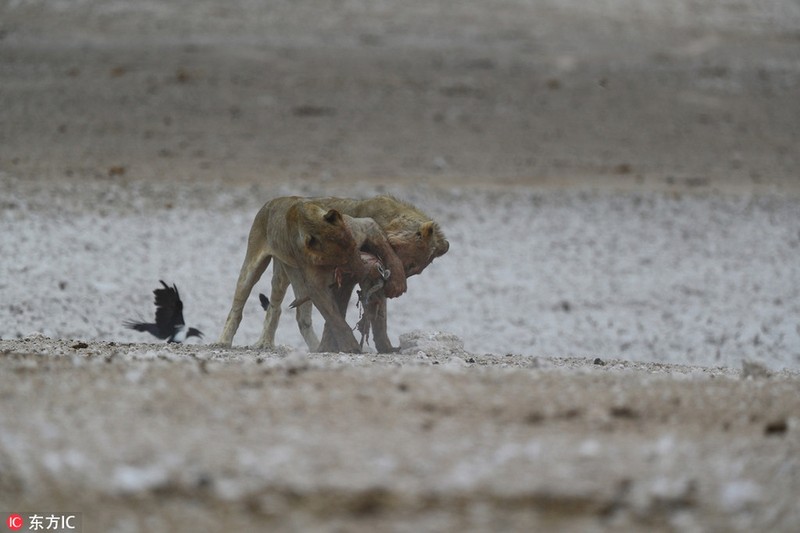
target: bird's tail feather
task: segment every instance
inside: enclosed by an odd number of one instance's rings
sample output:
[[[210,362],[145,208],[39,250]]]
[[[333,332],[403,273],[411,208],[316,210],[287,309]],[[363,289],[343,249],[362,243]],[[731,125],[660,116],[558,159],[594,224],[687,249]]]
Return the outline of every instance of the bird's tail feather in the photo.
[[[147,323],[141,322],[137,322],[132,320],[128,320],[123,323],[124,327],[137,331],[142,332],[147,332],[152,334],[158,336],[158,330],[156,324]]]

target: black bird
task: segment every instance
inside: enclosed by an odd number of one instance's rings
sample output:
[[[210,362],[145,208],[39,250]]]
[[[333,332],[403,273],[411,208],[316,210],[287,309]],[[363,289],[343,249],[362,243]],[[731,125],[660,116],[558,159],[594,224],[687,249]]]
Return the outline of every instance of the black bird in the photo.
[[[190,328],[185,325],[182,311],[183,305],[176,286],[169,287],[164,281],[159,280],[163,287],[154,290],[156,310],[155,323],[150,323],[127,321],[122,325],[128,328],[142,332],[147,332],[160,339],[165,339],[169,343],[180,343],[192,336],[203,337],[202,332],[195,328]]]
[[[270,302],[267,296],[262,293],[259,293],[259,298],[262,308],[267,312]]]

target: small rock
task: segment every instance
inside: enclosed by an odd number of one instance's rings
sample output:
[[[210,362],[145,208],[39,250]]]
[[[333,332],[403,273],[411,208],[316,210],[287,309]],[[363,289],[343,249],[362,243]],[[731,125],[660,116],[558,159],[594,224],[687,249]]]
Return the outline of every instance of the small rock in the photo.
[[[779,419],[771,422],[766,425],[764,431],[765,435],[770,436],[782,436],[787,432],[788,428],[788,422],[784,419]]]
[[[449,333],[438,331],[429,332],[418,330],[400,335],[400,352],[407,355],[412,355],[422,351],[428,356],[432,355],[436,356],[445,355],[464,355],[464,349],[463,341],[455,335]]]
[[[430,364],[430,360],[428,356],[424,351],[420,350],[413,354],[408,354],[410,355],[414,355],[414,356],[413,360],[417,363],[422,364]]]
[[[767,366],[758,362],[746,360],[742,360],[741,379],[752,378],[767,378],[771,376],[771,373]]]
[[[609,413],[613,418],[634,419],[639,418],[639,413],[635,410],[627,406],[614,406],[610,408]]]
[[[126,167],[121,165],[116,165],[108,168],[108,177],[115,177],[124,176],[126,172]]]

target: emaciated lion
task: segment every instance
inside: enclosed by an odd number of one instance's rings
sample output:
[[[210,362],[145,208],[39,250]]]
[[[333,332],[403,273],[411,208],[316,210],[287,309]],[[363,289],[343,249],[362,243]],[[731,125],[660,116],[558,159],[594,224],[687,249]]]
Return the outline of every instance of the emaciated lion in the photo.
[[[232,305],[218,343],[229,347],[241,321],[243,307],[253,287],[273,259],[273,299],[279,295],[275,292],[276,279],[286,286],[291,282],[295,287],[302,288],[300,296],[309,298],[320,311],[338,344],[343,350],[359,352],[359,345],[341,313],[330,286],[341,271],[359,273],[363,267],[359,247],[368,242],[372,251],[396,271],[386,282],[384,290],[388,297],[400,296],[406,289],[406,282],[403,268],[377,225],[371,221],[362,221],[357,228],[372,227],[370,231],[358,231],[359,243],[355,239],[350,216],[343,216],[337,209],[325,207],[311,199],[296,197],[283,197],[267,202],[257,213],[248,238],[247,250],[237,283]],[[268,308],[267,317],[273,309],[280,311],[280,301],[276,306],[272,303]]]
[[[354,199],[329,197],[314,199],[319,205],[337,210],[353,217],[352,226],[362,232],[360,238],[373,237],[371,228],[365,220],[374,220],[385,234],[386,238],[399,259],[406,277],[421,273],[434,259],[449,251],[449,244],[437,224],[421,211],[412,205],[389,196],[379,196],[367,199]],[[337,336],[326,321],[322,342],[318,342],[312,327],[311,303],[303,296],[304,290],[291,280],[298,306],[296,315],[299,328],[310,350],[315,351],[352,351],[336,341]],[[355,285],[361,283],[363,292],[375,283],[375,258],[362,253],[362,268],[343,273],[332,288],[341,317],[345,317],[347,306]],[[394,351],[388,337],[386,319],[386,296],[392,295],[385,289],[374,294],[366,303],[364,310],[365,316],[359,326],[363,333],[371,327],[378,352]],[[272,294],[263,332],[256,346],[266,348],[272,347],[280,313],[280,306],[290,281],[276,262],[273,266]],[[388,267],[394,277],[396,266],[389,263],[381,266]],[[379,257],[385,261],[388,254],[384,254]]]

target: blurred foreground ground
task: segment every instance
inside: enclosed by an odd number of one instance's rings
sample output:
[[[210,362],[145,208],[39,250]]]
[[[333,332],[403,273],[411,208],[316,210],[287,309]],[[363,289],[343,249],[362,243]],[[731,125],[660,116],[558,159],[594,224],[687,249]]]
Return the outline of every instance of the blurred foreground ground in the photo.
[[[467,354],[447,342],[427,343],[426,353],[391,355],[312,355],[223,350],[200,346],[173,347],[51,340],[33,336],[21,341],[0,341],[0,425],[0,501],[9,509],[81,511],[86,531],[274,531],[493,531],[497,530],[792,531],[799,522],[797,495],[800,490],[800,376],[787,373],[767,375],[760,371],[632,363],[616,360],[558,359]]]

